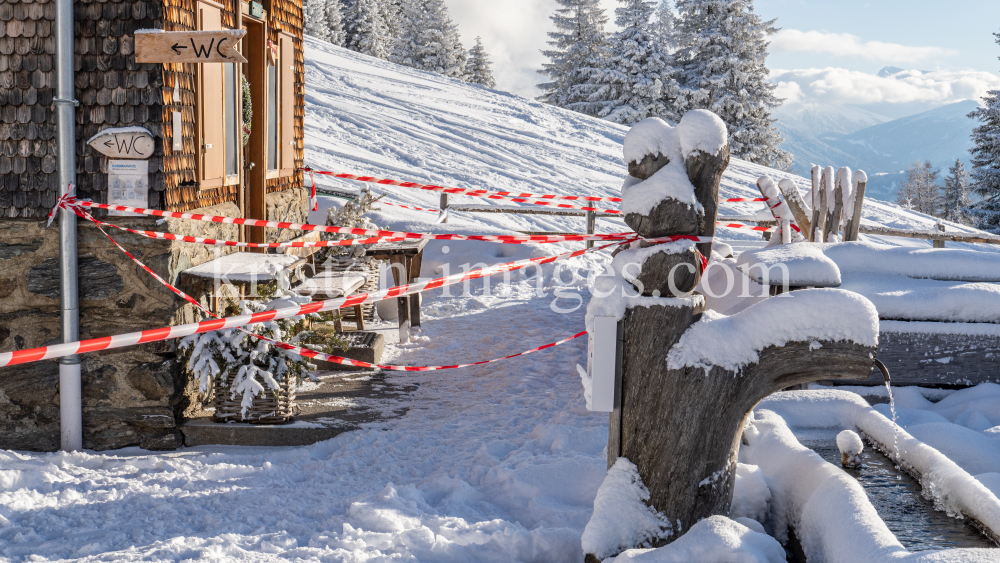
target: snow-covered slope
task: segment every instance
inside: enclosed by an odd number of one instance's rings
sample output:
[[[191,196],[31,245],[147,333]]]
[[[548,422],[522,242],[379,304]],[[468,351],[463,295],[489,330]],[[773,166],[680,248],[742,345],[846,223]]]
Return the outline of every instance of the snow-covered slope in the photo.
[[[503,92],[388,63],[306,37],[306,164],[314,168],[450,186],[538,193],[617,196],[626,172],[621,145],[628,128]],[[379,218],[382,222],[402,228],[459,232],[466,228],[482,233],[550,230],[584,232],[583,218],[505,214],[453,214],[448,225],[432,225],[434,214],[393,208]],[[803,191],[810,189],[808,179],[752,164],[734,158],[723,178],[722,197],[759,197],[755,182],[764,173],[775,179],[793,178]],[[876,200],[867,200],[864,212],[865,223],[912,229],[931,229],[937,220]],[[404,188],[386,188],[387,201],[436,208],[440,203],[438,193]],[[723,204],[720,215],[749,214],[759,209],[759,204]],[[758,233],[722,229],[720,238],[760,242]],[[516,204],[451,195],[451,204]],[[351,182],[317,176],[318,185],[357,190]],[[598,220],[598,231],[608,232],[626,230],[622,221]],[[924,241],[896,241],[900,243],[924,245]],[[956,226],[954,230],[973,231]]]

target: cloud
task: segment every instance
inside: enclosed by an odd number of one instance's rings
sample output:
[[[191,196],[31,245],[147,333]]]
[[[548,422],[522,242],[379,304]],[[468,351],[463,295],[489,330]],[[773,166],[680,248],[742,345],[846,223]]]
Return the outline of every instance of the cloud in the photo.
[[[830,67],[821,69],[771,70],[770,80],[776,84],[779,97],[787,98],[789,103],[801,101],[860,105],[880,103],[920,103],[943,104],[970,99],[978,101],[989,91],[1000,89],[1000,77],[987,72],[967,70],[962,71],[946,70],[923,72],[914,70],[901,72],[890,76],[881,77],[857,71]]]
[[[796,53],[805,52],[826,53],[838,56],[859,57],[871,60],[901,64],[921,61],[943,56],[950,56],[958,54],[956,50],[937,47],[918,47],[878,41],[862,41],[859,37],[845,33],[833,33],[818,31],[801,31],[793,29],[783,29],[772,37],[770,49],[773,52],[785,52]]]

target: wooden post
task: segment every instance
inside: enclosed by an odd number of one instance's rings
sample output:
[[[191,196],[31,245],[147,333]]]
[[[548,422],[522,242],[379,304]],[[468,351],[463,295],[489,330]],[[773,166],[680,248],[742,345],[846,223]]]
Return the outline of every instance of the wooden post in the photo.
[[[397,305],[400,343],[409,343],[409,300],[408,296],[397,297]],[[400,255],[392,255],[389,259],[392,272],[396,286],[405,285],[408,281],[408,275],[410,262],[410,258]]]
[[[814,242],[826,242],[825,235],[828,210],[828,200],[826,187],[827,183],[827,169],[823,169],[820,177],[820,181],[816,188],[818,191],[818,208],[814,208],[814,231],[815,235]]]
[[[832,235],[827,237],[827,240],[835,242],[841,231],[841,226],[845,205],[845,199],[844,172],[847,168],[842,168],[837,172],[834,193],[834,203],[832,212],[830,218],[830,222],[827,226],[827,231]]]
[[[945,240],[933,240],[932,243],[933,248],[945,248]],[[944,224],[939,222],[936,226],[938,231],[944,233],[946,230]]]
[[[786,178],[781,180],[778,184],[779,189],[792,212],[796,222],[801,230],[801,234],[809,240],[811,240],[811,218],[805,203],[794,181]]]
[[[673,542],[698,521],[712,515],[728,515],[732,498],[740,439],[749,412],[761,399],[774,392],[793,385],[837,377],[866,379],[871,371],[874,349],[845,341],[823,341],[818,349],[813,341],[793,342],[781,347],[771,346],[761,351],[758,363],[743,366],[739,373],[719,367],[670,369],[664,358],[689,327],[700,319],[705,309],[705,299],[691,292],[700,278],[699,257],[683,251],[671,254],[659,251],[644,259],[637,280],[642,282],[642,295],[662,298],[642,306],[627,307],[620,325],[621,383],[616,398],[616,409],[610,416],[608,456],[609,468],[620,455],[633,462],[650,494],[648,505],[665,515],[674,526]],[[648,215],[628,214],[625,221],[643,237],[685,234],[711,235],[717,218],[719,183],[729,161],[729,147],[727,143],[714,155],[698,150],[688,153],[684,163],[696,198],[705,211],[699,214],[692,206],[667,198],[652,208]],[[692,263],[696,274],[666,284],[670,269]],[[630,174],[643,180],[634,172],[661,155],[647,155],[642,161],[629,163]],[[587,562],[598,561],[594,554],[586,554]],[[711,246],[701,252],[710,254]]]
[[[422,264],[422,250],[415,255],[407,260],[408,283],[412,283],[419,277]],[[419,294],[414,294],[409,297],[409,313],[410,326],[415,327],[420,326],[420,298]]]
[[[836,212],[842,212],[842,202],[838,202],[838,193],[842,196],[842,191],[838,192],[835,181],[835,172],[832,167],[828,167],[824,170],[825,186],[824,192],[826,196],[826,209],[827,213],[824,228],[824,242],[834,242],[837,240],[831,235],[836,235],[839,231],[839,216],[834,217]]]
[[[440,222],[443,223],[447,223],[447,216],[446,212],[449,206],[448,195],[450,195],[446,193],[442,193],[440,196],[440,212],[444,215]]]
[[[586,234],[594,234],[596,225],[596,216],[595,212],[591,211],[586,211]],[[586,248],[591,248],[595,245],[593,240],[586,241]]]
[[[845,241],[854,241],[858,240],[859,231],[862,214],[866,184],[866,177],[863,171],[856,171],[854,177],[855,177],[854,196],[854,205],[853,214],[845,232]],[[865,178],[864,182],[859,178]]]
[[[811,195],[812,215],[808,239],[812,242],[816,242],[821,238],[822,228],[819,226],[821,221],[820,215],[822,202],[820,195],[821,191],[821,169],[817,164],[811,168]]]

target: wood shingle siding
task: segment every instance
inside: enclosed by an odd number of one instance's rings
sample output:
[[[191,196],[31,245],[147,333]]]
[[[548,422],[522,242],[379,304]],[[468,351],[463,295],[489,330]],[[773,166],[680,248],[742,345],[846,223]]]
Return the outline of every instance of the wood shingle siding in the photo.
[[[181,211],[238,201],[239,185],[200,189],[197,182],[199,140],[196,125],[196,64],[137,64],[134,55],[134,30],[154,28],[176,31],[197,29],[196,0],[122,1],[74,0],[75,97],[81,103],[76,109],[77,194],[81,197],[107,202],[108,160],[85,142],[104,128],[139,126],[149,129],[155,140],[154,156],[149,159],[149,207]],[[42,218],[52,209],[58,193],[56,129],[53,104],[55,81],[55,0],[0,0],[0,218]],[[277,44],[281,31],[291,34],[294,47],[294,169],[303,164],[304,68],[302,34],[302,3],[294,0],[273,0],[264,3],[268,11],[268,38]],[[300,172],[266,180],[267,194],[303,186]],[[183,149],[172,151],[172,112],[181,112]],[[231,29],[235,24],[236,0],[223,1],[222,26]],[[265,111],[262,101],[254,101],[254,111]],[[175,85],[180,96],[174,100]]]

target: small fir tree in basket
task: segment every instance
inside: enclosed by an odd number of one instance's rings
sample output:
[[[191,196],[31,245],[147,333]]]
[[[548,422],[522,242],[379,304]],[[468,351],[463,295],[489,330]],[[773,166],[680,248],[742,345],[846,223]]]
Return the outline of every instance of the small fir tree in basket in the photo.
[[[382,230],[386,228],[377,226],[366,215],[383,196],[373,196],[370,192],[364,191],[359,199],[347,201],[341,208],[330,208],[327,213],[327,219],[326,224],[330,226],[376,230]],[[317,258],[317,263],[326,263],[343,260],[347,258],[364,259],[367,245],[353,245],[349,246],[342,246],[328,247],[323,251],[323,255]],[[341,240],[359,238],[370,238],[366,235],[356,235],[340,233],[323,233],[324,240]]]
[[[239,415],[243,420],[277,422],[276,418],[289,419],[297,410],[294,405],[294,387],[315,368],[307,359],[296,353],[249,334],[254,333],[276,341],[300,346],[314,334],[303,330],[303,316],[251,324],[244,327],[246,331],[235,328],[192,335],[181,339],[179,349],[182,362],[198,379],[201,392],[207,393],[211,384],[216,394],[227,393],[231,404],[239,399]],[[242,300],[237,303],[230,303],[227,314],[250,314],[266,310],[284,308],[310,302],[310,298],[297,295],[290,291],[289,273],[287,269],[274,267],[275,283],[260,286],[261,300]],[[282,400],[282,413],[258,412],[256,402]],[[235,418],[236,413],[220,413],[217,400],[216,418]]]

